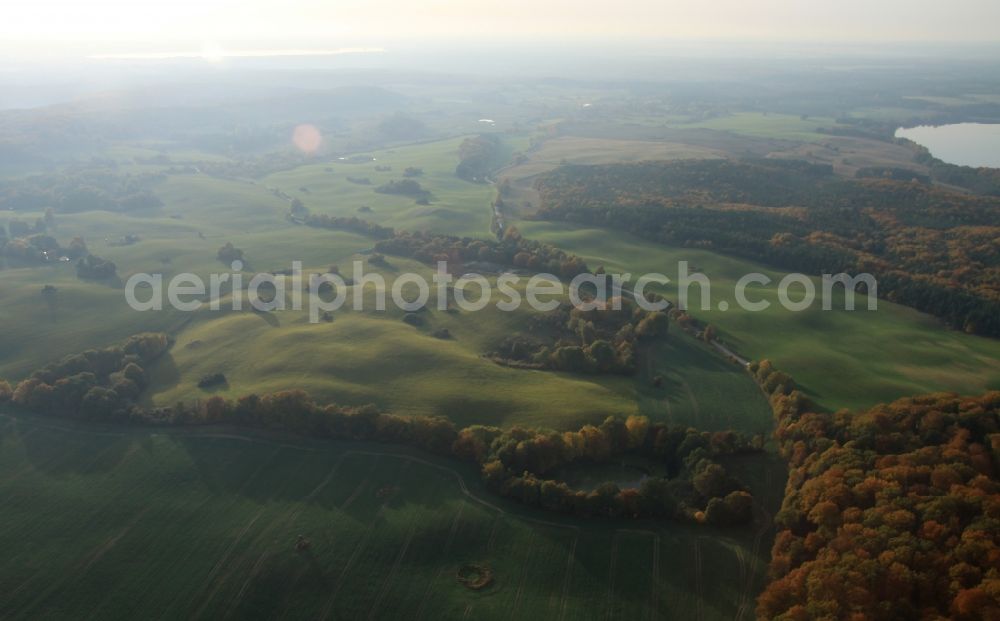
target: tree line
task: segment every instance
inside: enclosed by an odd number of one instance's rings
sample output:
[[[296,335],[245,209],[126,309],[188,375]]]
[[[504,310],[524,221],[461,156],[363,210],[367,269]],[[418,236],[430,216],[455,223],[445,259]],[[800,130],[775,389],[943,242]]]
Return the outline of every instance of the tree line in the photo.
[[[217,395],[196,403],[152,408],[143,407],[136,401],[148,382],[146,367],[168,351],[169,342],[165,334],[148,333],[131,337],[120,346],[85,351],[42,368],[13,387],[0,380],[0,403],[9,401],[25,411],[87,420],[180,425],[201,424],[226,424],[285,431],[316,438],[383,441],[403,444],[477,464],[487,486],[500,494],[539,508],[578,515],[629,518],[667,518],[719,525],[740,525],[752,520],[753,497],[718,461],[718,457],[762,450],[762,437],[749,438],[734,431],[705,432],[653,422],[642,416],[608,417],[603,423],[565,432],[517,427],[506,429],[477,425],[460,429],[443,417],[400,416],[380,411],[373,406],[318,405],[306,392],[296,390],[226,399]],[[577,490],[551,476],[558,468],[587,463],[611,463],[630,454],[662,463],[668,476],[647,478],[638,488],[621,489],[610,482],[591,490]]]
[[[455,456],[480,463],[483,479],[490,488],[503,495],[533,506],[574,515],[628,518],[665,518],[720,525],[745,524],[752,520],[753,499],[749,492],[716,461],[718,457],[761,450],[761,438],[752,439],[733,431],[711,433],[651,422],[644,415],[625,418],[609,417],[599,425],[586,425],[577,431],[560,432],[516,427],[507,430],[479,425],[461,429],[454,445]],[[613,462],[627,455],[641,456],[665,465],[669,475],[665,477],[648,476],[637,488],[620,489],[615,483],[604,483],[591,490],[574,489],[565,482],[549,477],[557,469],[579,464]]]
[[[85,351],[39,369],[12,389],[5,382],[6,390],[0,390],[0,397],[4,394],[15,404],[33,412],[46,413],[93,420],[125,420],[142,416],[135,401],[147,384],[147,376],[144,367],[166,352],[169,342],[164,334],[147,333],[132,336],[119,346]]]
[[[525,269],[537,272],[546,272],[567,279],[590,271],[583,259],[548,244],[524,238],[516,228],[512,226],[506,229],[500,240],[461,237],[424,232],[397,231],[393,237],[378,241],[374,249],[381,253],[407,257],[432,265],[439,261],[445,261],[456,267],[469,262],[486,262]]]
[[[62,261],[75,262],[75,268],[78,278],[85,280],[107,280],[117,277],[117,265],[111,261],[90,253],[83,237],[73,237],[65,247],[54,237],[44,232],[36,233],[23,237],[7,238],[0,227],[0,256],[14,266],[34,266],[50,264]],[[18,227],[10,227],[16,232],[22,232]]]
[[[879,281],[878,296],[938,316],[953,327],[975,334],[1000,337],[1000,249],[995,215],[1000,211],[1000,198],[960,193],[913,179],[904,181],[888,176],[858,179],[837,178],[829,167],[794,161],[750,159],[736,162],[704,160],[562,167],[537,181],[543,204],[537,217],[625,230],[644,238],[673,245],[703,248],[805,273],[873,273]]]
[[[56,262],[63,257],[73,260],[81,259],[89,254],[87,246],[82,237],[73,237],[65,247],[54,237],[44,232],[37,233],[22,237],[8,238],[2,234],[4,229],[0,228],[0,254],[13,264],[26,266],[39,265]]]
[[[590,271],[584,260],[578,256],[568,253],[549,244],[524,238],[515,226],[507,227],[500,239],[485,239],[462,237],[426,232],[399,231],[356,217],[341,217],[322,214],[313,214],[300,202],[289,211],[289,217],[308,226],[353,232],[377,239],[374,249],[376,253],[406,257],[431,265],[444,260],[455,270],[469,262],[483,262],[547,273],[568,279]]]
[[[346,231],[361,234],[378,240],[391,238],[395,233],[392,227],[384,227],[369,221],[356,217],[340,217],[323,214],[308,214],[303,219],[304,224],[312,227]]]
[[[391,180],[373,189],[377,193],[399,195],[405,196],[419,200],[427,201],[431,197],[431,193],[421,186],[419,182],[411,178],[406,178],[399,180]]]
[[[136,174],[123,174],[108,168],[80,168],[31,176],[0,182],[0,210],[27,211],[43,211],[49,208],[62,213],[73,213],[99,210],[121,212],[160,207],[163,203],[152,191],[151,186],[165,176],[161,174],[146,173]]]
[[[816,411],[787,375],[765,361],[751,365],[751,373],[770,398],[777,424],[775,438],[790,470],[784,500],[776,519],[778,530],[772,552],[771,581],[758,599],[758,618],[781,620],[816,619],[940,619],[975,620],[1000,618],[1000,391],[969,398],[943,393],[906,398],[857,413]]]

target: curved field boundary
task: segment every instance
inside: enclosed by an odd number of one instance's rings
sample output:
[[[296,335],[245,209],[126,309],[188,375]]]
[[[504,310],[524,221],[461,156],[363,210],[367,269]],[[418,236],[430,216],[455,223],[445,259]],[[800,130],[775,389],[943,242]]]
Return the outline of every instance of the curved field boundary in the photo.
[[[565,572],[550,594],[549,607],[555,620],[564,621],[573,616],[573,583],[580,540],[586,531],[583,526],[526,515],[509,509],[473,491],[465,479],[472,474],[406,452],[407,448],[388,447],[384,450],[350,447],[341,442],[330,442],[330,448],[276,438],[217,429],[140,429],[131,433],[127,430],[89,430],[79,425],[30,420],[24,423],[24,434],[35,433],[34,427],[112,437],[134,436],[138,439],[147,436],[227,440],[274,447],[274,451],[238,486],[242,491],[282,451],[319,453],[332,450],[339,453],[322,481],[296,502],[309,504],[337,477],[348,457],[359,456],[397,460],[400,465],[416,464],[433,469],[452,479],[464,499],[451,521],[442,555],[451,550],[467,503],[474,503],[495,516],[489,540],[494,542],[498,524],[508,518],[523,523],[556,528],[573,533],[564,561]],[[264,532],[259,532],[260,521],[267,512],[262,508],[236,533],[210,571],[201,596],[194,598],[194,616],[204,615],[225,587],[243,567],[252,573],[227,600],[219,611],[224,615],[233,614],[256,573],[270,555],[259,552],[251,555],[238,551],[247,546],[248,538],[256,541],[304,511],[306,507],[295,507],[282,515],[270,516]],[[662,533],[652,529],[612,528],[607,529],[612,536],[603,616],[615,617],[617,592],[614,575],[619,561],[619,535],[628,531],[649,535],[652,545],[652,583],[649,596],[651,607],[641,616],[655,619],[660,617]],[[735,619],[745,619],[751,613],[761,544],[772,524],[763,506],[754,506],[761,523],[748,550],[738,546],[733,551],[739,565],[740,594]],[[373,534],[369,530],[356,544],[339,573],[340,577],[322,608],[321,619],[334,615],[335,603],[347,577],[360,560]],[[396,556],[388,576],[370,604],[369,615],[376,617],[402,567],[414,533],[412,522],[407,531],[407,541]],[[694,594],[697,600],[695,618],[702,619],[706,613],[701,599],[705,590],[700,535],[694,535]],[[432,586],[443,570],[438,570],[414,610],[417,620],[428,616],[434,597]],[[523,568],[510,605],[510,614],[516,617],[525,597],[528,581]],[[530,567],[532,552],[527,551],[521,568]],[[378,508],[377,516],[386,510],[388,500]],[[343,503],[359,494],[354,489]],[[112,545],[121,537],[111,537]],[[0,413],[0,419],[13,419]],[[100,547],[107,547],[107,538]]]

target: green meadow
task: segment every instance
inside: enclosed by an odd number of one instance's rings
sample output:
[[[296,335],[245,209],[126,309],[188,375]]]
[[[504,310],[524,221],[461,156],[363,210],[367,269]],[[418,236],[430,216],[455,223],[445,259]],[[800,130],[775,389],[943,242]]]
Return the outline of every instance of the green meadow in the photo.
[[[500,366],[482,356],[525,319],[489,307],[483,311],[455,314],[432,310],[422,313],[427,325],[417,328],[402,322],[402,313],[335,312],[333,322],[308,323],[305,312],[272,313],[265,318],[256,313],[233,313],[196,320],[180,334],[170,355],[153,367],[154,402],[165,405],[214,393],[233,398],[243,394],[300,388],[320,399],[349,404],[373,403],[396,414],[443,415],[460,424],[524,425],[569,429],[613,415],[645,414],[653,419],[710,429],[736,428],[765,433],[772,423],[767,403],[745,373],[687,335],[673,334],[646,355],[650,367],[634,378],[516,369]],[[196,388],[201,376],[223,371],[229,384],[209,392]],[[451,338],[434,338],[431,331],[447,328]],[[652,387],[652,377],[660,374],[666,380],[661,388]]]
[[[828,503],[810,501],[810,460],[785,460],[770,403],[744,363],[767,359],[790,376],[820,411],[858,410],[919,393],[1000,391],[1000,341],[961,333],[912,308],[836,289],[824,311],[820,278],[806,277],[819,295],[806,311],[784,309],[778,287],[786,272],[703,249],[661,245],[615,229],[613,208],[591,227],[540,220],[544,175],[562,167],[714,159],[660,185],[705,209],[725,208],[746,231],[733,238],[749,254],[785,224],[740,212],[742,200],[769,206],[796,202],[803,185],[781,181],[802,167],[775,168],[772,191],[745,180],[744,159],[770,158],[826,165],[842,180],[868,178],[856,188],[812,180],[832,205],[787,229],[812,245],[759,254],[814,264],[822,257],[918,257],[967,284],[993,282],[987,196],[998,188],[988,171],[943,166],[890,131],[922,122],[998,122],[1000,91],[980,61],[914,63],[887,48],[867,59],[814,45],[806,61],[767,57],[770,45],[632,44],[615,51],[597,41],[568,47],[523,36],[517,50],[472,39],[450,52],[445,36],[381,48],[260,45],[233,33],[227,39],[190,54],[99,54],[62,68],[54,47],[35,71],[1,74],[0,150],[0,373],[17,391],[0,395],[0,621],[211,620],[273,619],[453,621],[744,621],[872,610],[887,617],[933,613],[938,593],[907,595],[898,586],[934,584],[950,600],[939,614],[972,617],[996,594],[972,557],[939,577],[898,557],[891,567],[863,567],[868,586],[827,570],[837,562]],[[690,285],[686,311],[713,330],[700,333],[660,316],[545,315],[525,302],[530,271],[582,272],[576,259],[526,244],[504,258],[471,242],[395,240],[415,257],[461,256],[452,277],[480,270],[491,288],[480,311],[461,307],[452,288],[439,308],[434,265],[376,251],[376,237],[304,223],[386,232],[334,219],[354,218],[396,230],[493,241],[496,224],[584,259],[591,272],[631,275],[623,298],[642,274],[664,274],[671,282],[647,288],[677,304],[680,264],[712,285]],[[974,531],[981,522],[968,502],[943,526],[927,519],[915,500],[898,512],[865,506],[864,524],[885,517],[882,532]],[[639,213],[657,198],[601,182],[593,192],[634,211],[635,221],[690,241],[709,218],[667,222]],[[853,241],[833,221],[870,182],[874,205],[913,200],[913,210],[864,211],[886,234]],[[119,344],[142,332],[164,332],[170,339],[134,339],[129,349],[61,367],[59,385],[17,384],[66,356]],[[302,290],[288,277],[280,309],[261,310],[249,304],[253,276],[302,269]],[[103,282],[80,279],[75,261],[47,256],[54,246],[27,230],[55,237],[64,254],[114,261],[118,275]],[[934,469],[930,490],[950,486],[951,495],[988,488],[954,460]],[[414,273],[431,284],[427,304],[408,313],[393,300],[394,279]],[[225,285],[183,297],[201,307],[182,311],[167,292],[182,274]],[[308,277],[334,272],[347,280],[316,293],[345,298],[336,309],[314,308]],[[754,272],[770,280],[746,291],[765,310],[742,309],[734,293],[738,280]],[[944,198],[915,184],[966,189],[959,215],[942,213]],[[505,312],[497,280],[510,269],[521,306]],[[231,407],[217,400],[303,390],[321,409],[288,394]],[[137,310],[125,296],[137,276],[160,283],[133,289],[140,304],[159,300],[163,309]],[[919,304],[957,299],[920,285],[906,292]],[[974,312],[969,327],[997,332]],[[475,282],[466,289],[466,302],[483,296]],[[734,204],[717,205],[717,183]],[[866,484],[883,480],[874,461]],[[920,548],[934,561],[935,541]]]
[[[522,329],[529,311],[501,312],[492,303],[480,312],[445,312],[432,309],[422,315],[426,325],[417,328],[402,322],[403,314],[390,303],[384,312],[374,310],[375,286],[364,289],[364,312],[351,311],[355,287],[349,287],[347,303],[327,322],[311,323],[307,309],[257,313],[246,304],[236,312],[227,296],[217,312],[205,308],[191,314],[170,309],[164,292],[164,311],[135,312],[127,305],[122,287],[78,280],[71,264],[0,270],[0,318],[9,329],[0,334],[0,376],[15,382],[49,362],[84,349],[112,345],[141,330],[163,330],[176,339],[171,354],[151,369],[153,384],[145,400],[153,405],[190,402],[217,394],[228,397],[289,389],[305,389],[319,400],[350,404],[373,403],[396,414],[445,415],[459,424],[531,425],[568,429],[616,415],[641,413],[656,419],[714,429],[733,427],[762,433],[771,427],[768,406],[744,372],[677,330],[649,356],[647,368],[636,378],[578,375],[502,367],[483,357],[509,335]],[[488,231],[492,186],[468,183],[453,176],[459,139],[376,152],[374,162],[307,165],[254,182],[189,174],[170,176],[155,189],[166,205],[155,212],[128,215],[93,212],[58,216],[55,236],[64,242],[77,235],[85,237],[91,252],[115,262],[122,282],[137,273],[158,274],[165,285],[177,274],[194,273],[207,282],[210,274],[232,270],[215,258],[218,248],[228,241],[245,250],[244,283],[256,272],[290,269],[292,260],[302,261],[305,274],[326,272],[333,264],[350,276],[353,261],[362,261],[373,240],[356,234],[298,226],[285,220],[288,203],[267,188],[299,195],[313,211],[354,216],[357,202],[370,205],[374,212],[357,214],[392,226],[481,235]],[[464,219],[442,212],[435,216],[415,215],[413,199],[377,194],[370,188],[345,181],[347,175],[371,176],[373,184],[399,176],[407,165],[424,169],[419,181],[434,194],[433,202],[464,210]],[[378,270],[389,284],[402,272],[420,272],[430,281],[430,269],[413,261],[390,257],[390,266]],[[224,372],[228,384],[208,392],[196,386],[203,375]],[[119,247],[113,242],[128,233],[141,236],[139,243]],[[437,329],[448,329],[450,339],[431,336]],[[42,295],[46,283],[57,288],[55,295]],[[651,387],[656,374],[665,380],[662,388]],[[144,301],[152,292],[139,288],[137,297]],[[394,168],[388,172],[374,172],[376,164]]]
[[[754,596],[766,578],[768,515],[781,500],[762,491],[759,522],[752,528],[725,531],[674,524],[571,519],[529,511],[486,492],[472,468],[389,445],[311,442],[218,429],[188,431],[82,426],[48,420],[0,415],[0,521],[0,544],[5,552],[0,563],[0,616],[6,619],[242,618],[585,619],[746,619],[752,616]],[[764,457],[728,466],[754,487],[782,479],[781,466]],[[470,563],[493,572],[491,584],[473,591],[458,581],[457,572]]]
[[[409,326],[385,289],[379,292],[389,300],[385,312],[376,309],[376,287],[372,284],[360,292],[364,311],[352,310],[356,286],[347,287],[345,305],[332,314],[332,321],[310,322],[307,295],[304,309],[255,313],[244,299],[243,310],[233,311],[231,296],[224,296],[215,312],[206,307],[190,313],[171,310],[163,292],[165,311],[132,311],[121,288],[78,280],[70,265],[0,271],[0,314],[11,328],[0,335],[0,376],[16,381],[49,362],[84,349],[111,345],[139,331],[164,330],[176,340],[170,354],[151,368],[153,385],[146,399],[164,405],[206,398],[214,394],[235,397],[253,392],[305,389],[320,400],[352,404],[371,403],[400,414],[444,415],[463,425],[479,423],[575,428],[611,415],[645,414],[655,418],[714,428],[729,426],[709,418],[718,405],[747,415],[738,427],[763,432],[771,425],[767,405],[746,375],[679,331],[650,356],[660,371],[635,378],[579,375],[502,367],[483,357],[507,336],[521,329],[529,311],[504,312],[497,309],[498,292],[482,312],[444,312],[433,307],[421,314],[424,326]],[[213,257],[219,241],[187,235],[182,245],[171,239],[147,239],[133,246],[95,251],[121,264],[137,268],[120,274],[143,271],[162,274],[165,290],[170,278],[187,271],[207,279],[210,273],[230,271]],[[364,254],[340,254],[365,248],[371,241],[357,235],[289,226],[285,235],[307,260],[305,273],[319,273],[338,262],[349,275],[350,263],[364,260]],[[276,236],[252,233],[230,237],[248,250],[247,261],[255,268],[278,269],[286,264],[279,250],[264,245]],[[384,276],[388,289],[397,274],[412,271],[431,279],[431,271],[415,262],[390,257],[390,268],[364,271]],[[207,391],[197,388],[201,376],[223,372],[229,382],[220,390]],[[652,376],[663,373],[678,379],[663,389],[651,388]],[[727,387],[740,387],[742,398],[727,397]],[[42,283],[57,287],[54,295],[42,295]],[[145,301],[153,292],[138,288],[136,297]],[[434,338],[433,331],[447,328],[449,338]],[[173,256],[169,264],[162,264],[163,256]]]
[[[524,235],[544,240],[584,257],[590,266],[605,265],[609,272],[662,273],[672,280],[660,291],[673,301],[677,299],[678,262],[688,261],[689,273],[701,272],[709,277],[711,284],[710,310],[701,310],[700,287],[691,285],[689,303],[692,315],[717,327],[723,340],[748,359],[771,359],[778,367],[791,374],[813,399],[826,408],[862,408],[908,395],[938,391],[950,391],[972,394],[1000,388],[1000,342],[946,329],[932,317],[881,299],[876,311],[869,311],[866,297],[857,295],[854,311],[845,311],[842,289],[835,289],[830,310],[823,310],[819,299],[806,311],[793,312],[782,307],[778,298],[778,284],[784,274],[757,264],[697,249],[667,247],[638,239],[624,233],[582,228],[561,223],[518,222]],[[733,295],[737,279],[748,273],[761,273],[772,279],[770,285],[748,287],[746,296],[752,301],[770,301],[770,307],[758,313],[740,309]],[[801,299],[801,289],[792,287],[789,296],[793,302]],[[818,279],[813,279],[818,294],[822,290]],[[720,301],[728,305],[726,312],[718,309]]]
[[[489,232],[494,191],[492,185],[471,183],[458,178],[454,172],[459,160],[458,150],[463,137],[447,140],[393,148],[358,155],[365,158],[370,155],[371,161],[355,162],[350,158],[334,162],[303,166],[264,177],[258,182],[266,187],[278,189],[299,199],[314,212],[338,216],[356,216],[382,225],[408,230],[430,230],[441,233],[478,236]],[[423,173],[413,178],[432,194],[429,205],[418,205],[412,197],[375,193],[374,189],[392,180],[401,180],[406,167],[420,168]],[[359,180],[368,180],[370,184],[360,184]]]
[[[229,382],[221,392],[227,396],[300,387],[322,399],[375,404],[401,413],[446,415],[460,423],[537,424],[569,428],[613,414],[643,413],[659,419],[763,430],[769,425],[766,408],[740,370],[678,331],[650,359],[660,370],[631,378],[583,376],[502,368],[481,357],[525,319],[492,308],[470,314],[430,311],[424,329],[403,324],[400,313],[337,311],[332,322],[310,323],[306,312],[134,312],[126,305],[121,288],[77,280],[71,265],[0,270],[0,317],[8,328],[0,336],[0,376],[16,381],[51,360],[88,348],[107,346],[141,330],[165,330],[177,340],[170,359],[157,369],[150,400],[162,404],[208,396],[196,386],[200,376],[223,371]],[[155,188],[166,204],[156,212],[125,215],[96,212],[58,216],[57,238],[85,237],[92,252],[116,262],[122,281],[137,272],[161,274],[165,280],[188,271],[202,276],[230,269],[214,256],[226,241],[246,250],[245,273],[289,269],[292,259],[302,261],[306,273],[325,271],[334,264],[349,274],[351,261],[362,260],[373,241],[357,234],[300,227],[284,219],[289,203],[273,190],[300,197],[314,212],[355,216],[402,228],[486,236],[493,187],[465,182],[453,176],[460,138],[372,152],[373,161],[344,160],[303,166],[255,181],[215,178],[197,174],[171,175]],[[749,263],[700,250],[671,248],[634,239],[622,233],[527,221],[518,223],[524,233],[585,257],[590,265],[634,273],[662,272],[675,279],[678,260],[708,275],[713,283],[712,310],[695,309],[692,314],[716,326],[727,343],[747,358],[769,358],[792,374],[822,406],[859,408],[913,393],[941,390],[973,393],[1000,386],[1000,344],[943,329],[934,319],[880,299],[879,310],[787,312],[778,305],[775,285],[783,274]],[[418,181],[433,194],[432,205],[420,207],[411,198],[374,193],[374,186],[400,176],[408,165],[424,170]],[[731,295],[736,279],[748,272],[766,273],[774,282],[750,294],[772,302],[767,312],[740,311]],[[425,266],[394,258],[386,279],[402,271],[428,272]],[[113,241],[132,232],[143,239],[132,246],[116,246]],[[453,337],[442,341],[429,335],[436,328],[446,328]],[[666,379],[664,391],[651,389],[653,374]],[[353,184],[346,177],[369,177],[372,186]],[[43,283],[57,287],[55,296],[42,296]],[[663,292],[675,299],[677,290],[668,285]],[[725,313],[716,307],[724,299],[730,306]],[[843,308],[839,291],[833,308]]]

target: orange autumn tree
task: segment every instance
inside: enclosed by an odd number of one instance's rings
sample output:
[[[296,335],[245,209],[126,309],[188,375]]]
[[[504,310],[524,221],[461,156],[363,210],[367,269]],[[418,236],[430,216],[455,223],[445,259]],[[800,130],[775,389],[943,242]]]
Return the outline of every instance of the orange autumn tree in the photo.
[[[778,424],[776,436],[790,470],[783,506],[776,519],[779,530],[772,550],[771,581],[759,598],[757,612],[760,619],[998,619],[1000,610],[1000,391],[974,397],[939,394],[903,399],[856,414],[820,414],[809,411],[805,400],[787,379],[766,362],[752,367],[755,377],[770,394]]]

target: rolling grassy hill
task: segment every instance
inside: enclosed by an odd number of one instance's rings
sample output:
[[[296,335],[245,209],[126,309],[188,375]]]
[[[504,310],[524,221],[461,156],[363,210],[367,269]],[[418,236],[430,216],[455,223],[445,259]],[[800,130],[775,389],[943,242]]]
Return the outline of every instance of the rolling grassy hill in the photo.
[[[164,402],[203,395],[194,388],[200,374],[222,370],[230,381],[229,394],[302,386],[324,398],[374,402],[403,412],[447,414],[460,422],[546,423],[556,411],[563,413],[557,425],[573,426],[608,415],[640,411],[651,416],[696,421],[719,411],[736,412],[750,430],[767,424],[767,414],[737,370],[698,377],[712,352],[698,353],[681,339],[662,365],[678,377],[668,383],[670,397],[647,396],[648,378],[635,381],[502,369],[479,357],[512,328],[512,319],[488,310],[471,316],[433,316],[431,325],[448,328],[456,338],[442,342],[391,317],[343,312],[331,324],[309,325],[301,313],[227,314],[135,313],[128,308],[119,289],[77,280],[70,265],[0,270],[0,318],[9,329],[0,334],[0,375],[15,381],[44,363],[85,348],[106,346],[140,330],[166,330],[178,338],[174,368],[159,372],[155,400]],[[155,212],[126,215],[97,212],[58,216],[57,238],[83,235],[93,252],[117,262],[122,278],[136,272],[208,274],[228,268],[214,258],[217,248],[228,241],[245,250],[248,269],[263,271],[286,269],[294,258],[314,272],[335,264],[345,267],[373,242],[356,234],[305,228],[285,221],[288,202],[267,188],[299,196],[314,212],[358,216],[392,226],[486,236],[492,188],[463,181],[454,176],[459,138],[374,152],[375,161],[326,163],[299,167],[255,182],[190,175],[171,175],[155,189],[166,205]],[[780,280],[781,273],[701,250],[668,248],[616,234],[552,223],[521,222],[521,231],[616,271],[673,273],[680,259],[708,274],[715,284],[714,302],[725,298],[731,310],[694,311],[695,316],[715,324],[729,343],[750,358],[772,358],[824,406],[860,408],[908,394],[937,390],[977,392],[1000,385],[1000,345],[946,330],[931,318],[881,300],[879,312],[812,311],[794,314],[777,307],[773,285],[759,292],[773,307],[762,314],[739,311],[730,293],[737,277],[754,270]],[[407,165],[424,169],[419,181],[435,195],[431,206],[418,206],[410,198],[374,193],[373,186],[401,175]],[[106,243],[130,232],[143,238],[133,246],[114,247]],[[54,301],[40,295],[43,283],[58,287]],[[346,176],[370,177],[372,187],[350,183]],[[426,269],[394,258],[398,269]],[[379,386],[365,380],[373,375],[393,381]],[[370,205],[373,213],[358,213],[360,204]],[[187,348],[198,340],[205,348]]]
[[[336,311],[332,323],[309,324],[306,311],[183,313],[171,310],[137,313],[127,306],[121,288],[78,280],[71,264],[0,270],[0,319],[8,329],[0,333],[0,376],[15,382],[48,362],[88,348],[108,346],[142,330],[166,331],[178,341],[170,356],[155,368],[149,401],[163,405],[217,394],[196,388],[201,376],[223,372],[229,382],[218,393],[229,396],[297,388],[306,389],[318,399],[357,404],[371,402],[399,414],[446,415],[462,425],[479,423],[572,428],[607,417],[641,412],[655,419],[722,429],[735,419],[738,428],[760,433],[770,428],[769,409],[747,376],[683,335],[674,334],[657,357],[658,371],[635,379],[612,376],[586,376],[505,368],[481,357],[512,331],[522,328],[525,313],[503,313],[490,306],[478,313],[427,312],[427,327],[418,329],[401,322],[403,312]],[[272,271],[290,268],[292,259],[302,261],[306,272],[322,272],[335,263],[348,275],[351,263],[374,242],[357,234],[296,226],[284,219],[289,203],[266,189],[270,185],[300,196],[316,212],[359,216],[394,226],[430,226],[433,230],[484,235],[488,229],[492,187],[467,183],[454,176],[458,139],[377,152],[375,162],[303,166],[258,183],[191,174],[171,175],[155,189],[166,205],[153,212],[122,215],[104,212],[58,215],[55,236],[64,242],[76,235],[84,236],[92,252],[115,262],[122,281],[137,272],[162,274],[164,281],[187,271],[207,279],[210,273],[231,271],[215,257],[220,246],[228,241],[245,250],[247,271]],[[348,183],[345,175],[369,175],[374,183],[396,177],[410,164],[424,169],[420,182],[440,201],[463,211],[465,220],[442,212],[436,216],[413,216],[413,199],[374,193],[372,187]],[[426,265],[391,257],[391,267],[382,271],[388,280],[408,270],[431,276]],[[117,247],[113,241],[127,234],[139,234],[141,242]],[[376,212],[358,215],[353,201],[364,198]],[[651,378],[660,373],[669,380],[663,390],[650,389]],[[447,328],[453,337],[444,341],[429,335],[434,328]],[[349,200],[336,198],[341,190],[362,193]],[[42,296],[45,283],[57,287],[55,296]],[[392,172],[374,172],[374,165],[392,165]]]
[[[609,415],[645,414],[653,419],[719,430],[733,427],[750,432],[766,432],[771,426],[770,408],[747,375],[689,337],[675,333],[648,355],[656,372],[643,372],[637,377],[582,375],[502,367],[481,356],[502,338],[504,328],[516,319],[494,309],[456,315],[428,310],[428,327],[417,329],[399,320],[401,315],[339,311],[331,323],[309,324],[303,313],[271,313],[265,319],[253,313],[235,313],[199,320],[183,331],[170,355],[153,366],[154,402],[165,405],[217,393],[229,397],[295,388],[305,389],[319,399],[350,404],[372,403],[397,414],[444,415],[461,425],[479,424],[540,426],[564,430],[599,421]],[[196,388],[200,377],[217,372],[226,374],[228,386],[209,392]],[[430,335],[430,328],[447,328],[453,337],[442,341]],[[662,388],[652,388],[652,375],[663,374],[667,381]]]
[[[276,188],[302,200],[313,212],[338,216],[356,216],[386,226],[411,230],[425,230],[458,235],[488,235],[491,218],[490,204],[495,193],[491,185],[466,182],[455,175],[459,146],[463,138],[446,140],[394,148],[371,153],[372,161],[355,162],[345,161],[304,166],[264,177],[260,182],[263,186]],[[376,193],[373,189],[392,180],[401,180],[406,167],[421,168],[424,174],[413,178],[431,193],[430,205],[418,205],[411,197]],[[370,186],[349,181],[348,177],[358,180],[368,179]],[[388,167],[392,170],[379,171],[375,167]],[[371,211],[359,212],[366,205]]]

